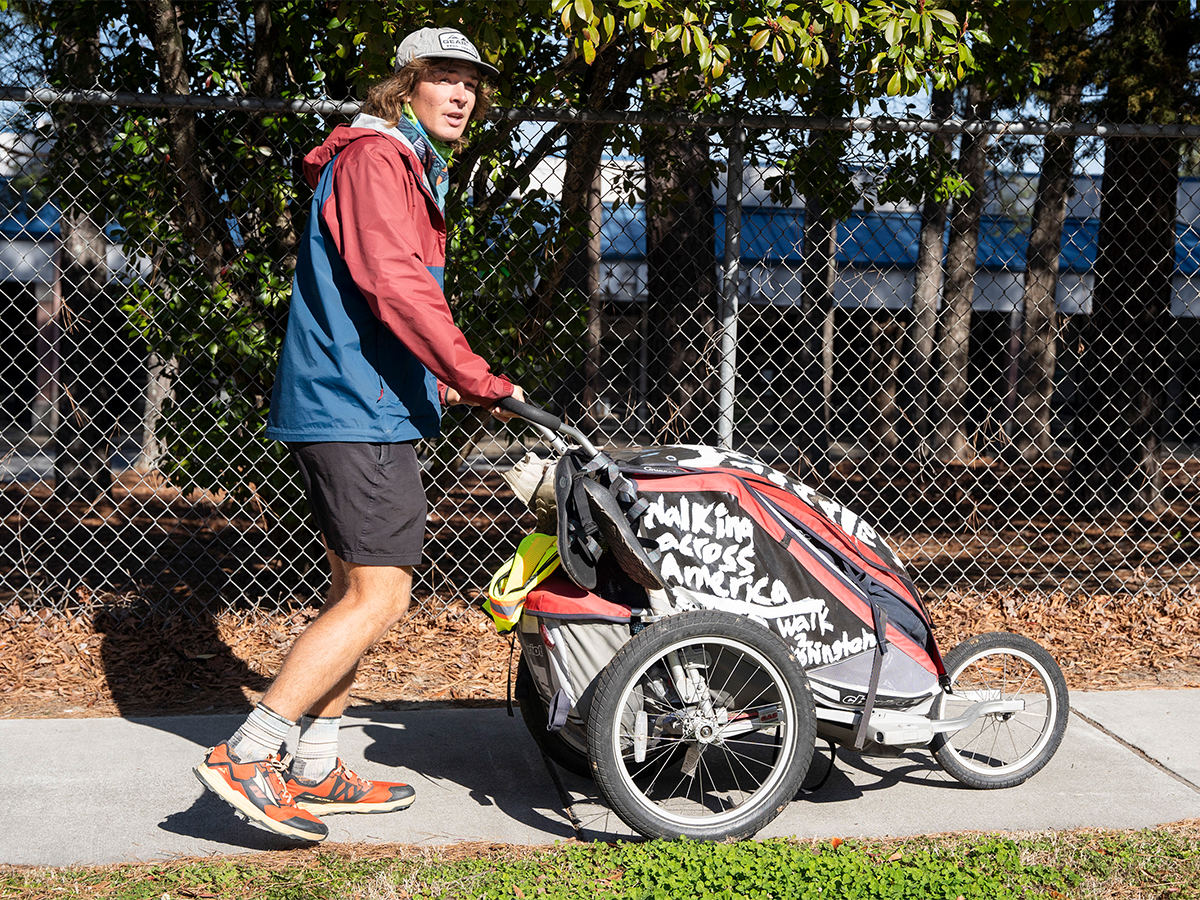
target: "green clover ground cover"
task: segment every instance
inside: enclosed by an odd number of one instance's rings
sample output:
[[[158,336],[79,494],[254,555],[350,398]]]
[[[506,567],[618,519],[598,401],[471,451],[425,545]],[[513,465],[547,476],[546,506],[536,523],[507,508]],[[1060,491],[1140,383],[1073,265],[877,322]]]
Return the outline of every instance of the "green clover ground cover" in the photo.
[[[275,854],[158,864],[50,870],[0,867],[0,899],[85,897],[118,900],[176,900],[180,898],[254,898],[258,900],[416,900],[423,897],[462,900],[666,900],[724,898],[743,900],[857,900],[1022,900],[1026,898],[1132,900],[1139,898],[1200,899],[1200,821],[1151,831],[1131,832],[1089,831],[1016,836],[944,836],[891,841],[801,842],[778,839],[719,844],[686,841],[606,844],[567,843],[548,848],[466,845],[432,849],[395,846],[342,846]]]

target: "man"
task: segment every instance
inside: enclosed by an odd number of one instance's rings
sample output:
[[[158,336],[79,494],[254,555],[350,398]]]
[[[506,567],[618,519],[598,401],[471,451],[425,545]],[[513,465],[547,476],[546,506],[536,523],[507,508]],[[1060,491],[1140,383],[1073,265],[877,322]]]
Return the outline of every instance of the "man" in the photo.
[[[413,442],[438,434],[441,405],[460,402],[489,407],[508,396],[524,399],[520,389],[492,373],[454,324],[444,296],[446,165],[472,118],[482,118],[489,97],[481,76],[498,71],[482,60],[472,43],[457,30],[424,28],[406,37],[398,49],[395,74],[371,90],[362,112],[349,127],[341,126],[305,158],[305,173],[315,192],[295,271],[288,326],[271,405],[267,436],[286,442],[300,470],[306,494],[323,539],[332,574],[329,597],[318,616],[298,638],[260,704],[230,739],[213,748],[195,770],[199,779],[256,826],[297,839],[322,840],[329,831],[315,813],[384,812],[408,807],[415,794],[407,784],[362,780],[337,757],[337,732],[360,657],[402,617],[409,605],[413,567],[421,557],[427,507]],[[296,721],[302,730],[290,764],[279,756],[282,744]]]

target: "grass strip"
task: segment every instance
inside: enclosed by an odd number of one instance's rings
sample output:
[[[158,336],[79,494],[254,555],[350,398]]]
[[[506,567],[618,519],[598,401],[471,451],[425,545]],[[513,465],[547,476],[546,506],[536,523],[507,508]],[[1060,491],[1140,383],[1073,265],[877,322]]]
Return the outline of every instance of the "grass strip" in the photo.
[[[101,900],[179,900],[193,898],[229,900],[413,900],[431,898],[483,900],[664,900],[722,898],[815,900],[828,898],[1002,900],[1087,898],[1093,900],[1200,900],[1200,819],[1149,830],[946,835],[890,840],[802,841],[779,839],[718,844],[686,841],[603,844],[561,843],[547,848],[472,843],[425,849],[406,845],[335,845],[277,853],[98,867],[61,868],[0,867],[0,899],[13,900],[86,897]]]

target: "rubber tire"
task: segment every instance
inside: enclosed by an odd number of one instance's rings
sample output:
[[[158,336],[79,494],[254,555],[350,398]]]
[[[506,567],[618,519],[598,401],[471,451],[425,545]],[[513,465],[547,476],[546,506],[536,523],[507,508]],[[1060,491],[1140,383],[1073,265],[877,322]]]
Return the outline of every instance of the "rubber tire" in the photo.
[[[1015,668],[1029,670],[1039,683],[1029,685],[1027,677],[1019,675],[1025,687],[1040,690],[1045,694],[1046,704],[1037,735],[1028,750],[1020,751],[1013,761],[997,767],[997,774],[990,774],[984,766],[966,761],[964,752],[955,746],[955,738],[967,731],[981,735],[988,728],[995,732],[990,744],[1011,744],[1014,737],[1022,737],[1026,729],[1017,729],[1010,719],[991,716],[982,718],[961,732],[935,735],[930,747],[940,766],[955,779],[968,786],[980,789],[999,789],[1020,785],[1042,769],[1055,754],[1066,730],[1069,716],[1068,690],[1060,668],[1049,653],[1035,642],[1022,636],[1004,632],[992,632],[965,640],[946,655],[944,661],[953,686],[957,686],[968,667],[985,657],[1003,658]],[[948,697],[943,693],[935,702],[931,715],[935,718],[942,718]],[[1018,695],[1018,691],[1000,690],[1003,699]]]
[[[588,752],[598,790],[627,826],[645,837],[672,839],[680,837],[701,840],[744,839],[752,836],[777,816],[798,793],[810,766],[816,740],[816,716],[812,694],[803,668],[782,639],[756,622],[724,612],[703,610],[680,613],[648,626],[623,647],[600,673],[588,722]],[[718,814],[721,820],[707,825],[703,818],[682,822],[662,811],[633,784],[633,778],[645,774],[648,766],[625,761],[620,752],[622,709],[643,673],[672,648],[716,638],[735,649],[744,648],[756,653],[777,671],[769,676],[781,691],[779,704],[791,707],[784,720],[790,722],[763,786],[751,793],[739,807]],[[672,750],[662,758],[672,760]]]
[[[519,699],[519,707],[523,721],[540,750],[558,766],[574,774],[590,779],[592,775],[586,752],[577,748],[561,732],[547,731],[548,709],[538,692],[535,682],[523,656],[518,663],[515,694]],[[587,739],[580,733],[580,744]]]

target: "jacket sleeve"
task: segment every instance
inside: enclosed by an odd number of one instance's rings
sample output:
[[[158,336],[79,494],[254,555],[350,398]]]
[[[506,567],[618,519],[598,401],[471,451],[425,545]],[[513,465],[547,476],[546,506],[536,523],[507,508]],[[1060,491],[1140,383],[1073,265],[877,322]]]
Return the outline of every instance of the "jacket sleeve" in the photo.
[[[456,389],[466,402],[487,406],[514,393],[510,381],[492,374],[488,363],[472,351],[464,335],[454,322],[441,286],[427,267],[431,261],[422,258],[422,242],[414,230],[427,215],[424,198],[396,149],[389,146],[391,139],[382,136],[377,140],[360,140],[347,147],[336,160],[331,194],[321,212],[338,252],[375,315],[439,381]]]

